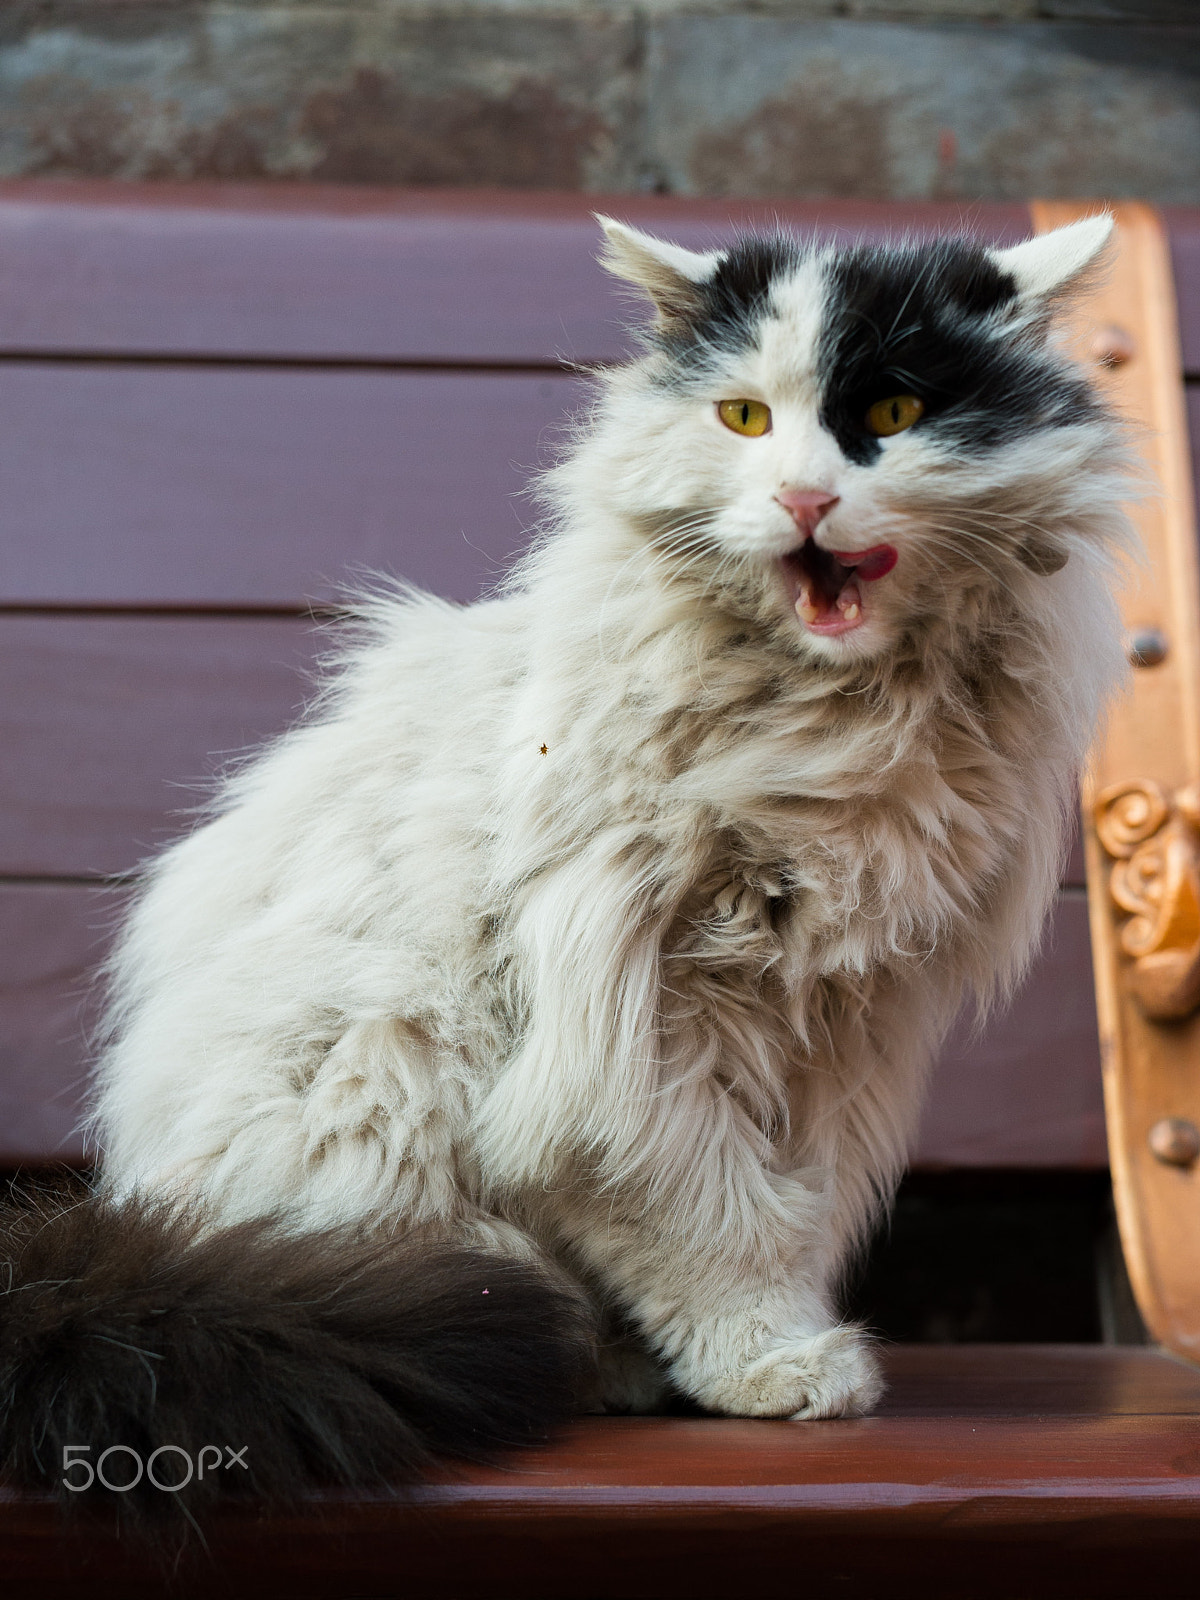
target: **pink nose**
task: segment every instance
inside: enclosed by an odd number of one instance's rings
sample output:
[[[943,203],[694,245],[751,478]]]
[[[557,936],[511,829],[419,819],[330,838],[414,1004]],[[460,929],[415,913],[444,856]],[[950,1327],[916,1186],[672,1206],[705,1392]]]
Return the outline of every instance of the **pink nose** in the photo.
[[[806,536],[811,535],[821,520],[839,501],[839,497],[820,490],[798,490],[785,488],[774,497],[791,515],[796,525]]]

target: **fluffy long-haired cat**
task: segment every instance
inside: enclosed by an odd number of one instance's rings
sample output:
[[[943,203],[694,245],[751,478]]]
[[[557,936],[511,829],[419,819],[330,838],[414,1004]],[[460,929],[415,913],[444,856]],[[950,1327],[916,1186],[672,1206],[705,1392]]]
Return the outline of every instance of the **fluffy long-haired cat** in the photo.
[[[245,1446],[246,1486],[285,1497],[312,1483],[411,1479],[435,1454],[480,1455],[536,1437],[573,1404],[649,1410],[673,1392],[719,1414],[803,1419],[861,1414],[881,1392],[869,1339],[837,1313],[838,1276],[897,1182],[933,1052],[960,1006],[1006,993],[1029,962],[1057,881],[1074,780],[1122,666],[1112,560],[1128,537],[1120,430],[1053,338],[1054,313],[1102,249],[1111,224],[1102,216],[999,251],[962,239],[834,249],[769,236],[700,255],[606,222],[608,268],[650,296],[657,318],[638,358],[604,375],[574,452],[547,478],[555,525],[498,596],[465,609],[410,593],[378,600],[315,713],[230,781],[213,817],[153,864],[115,960],[115,1010],[98,1080],[99,1188],[64,1205],[16,1205],[3,1224],[9,1290],[0,1302],[4,1459],[21,1481],[58,1480],[64,1446]]]

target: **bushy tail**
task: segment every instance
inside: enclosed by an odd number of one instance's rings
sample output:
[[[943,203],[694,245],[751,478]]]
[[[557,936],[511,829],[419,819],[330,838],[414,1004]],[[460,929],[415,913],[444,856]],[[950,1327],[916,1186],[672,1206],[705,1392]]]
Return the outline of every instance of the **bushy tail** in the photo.
[[[588,1339],[581,1303],[573,1292],[539,1268],[452,1246],[335,1230],[297,1236],[266,1220],[209,1230],[200,1217],[144,1200],[113,1202],[86,1193],[53,1204],[15,1202],[0,1213],[0,1475],[19,1485],[58,1487],[65,1502],[107,1501],[143,1525],[198,1510],[229,1493],[288,1504],[315,1487],[412,1484],[441,1457],[486,1461],[539,1440],[573,1409],[587,1361]]]

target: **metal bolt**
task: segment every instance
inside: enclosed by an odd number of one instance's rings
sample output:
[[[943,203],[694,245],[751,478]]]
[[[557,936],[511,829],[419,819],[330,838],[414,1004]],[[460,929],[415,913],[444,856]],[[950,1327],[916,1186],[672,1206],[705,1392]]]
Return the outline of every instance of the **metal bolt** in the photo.
[[[1149,1131],[1148,1141],[1152,1154],[1162,1163],[1182,1168],[1189,1168],[1200,1155],[1200,1131],[1193,1122],[1183,1118],[1167,1117],[1156,1122]]]
[[[1094,361],[1102,367],[1111,368],[1122,366],[1132,360],[1136,352],[1136,346],[1132,336],[1126,329],[1116,325],[1110,325],[1099,329],[1094,333],[1090,345],[1090,352]]]
[[[1168,652],[1168,642],[1166,636],[1156,627],[1145,627],[1137,629],[1127,637],[1127,656],[1134,667],[1148,667],[1160,664],[1165,658]]]

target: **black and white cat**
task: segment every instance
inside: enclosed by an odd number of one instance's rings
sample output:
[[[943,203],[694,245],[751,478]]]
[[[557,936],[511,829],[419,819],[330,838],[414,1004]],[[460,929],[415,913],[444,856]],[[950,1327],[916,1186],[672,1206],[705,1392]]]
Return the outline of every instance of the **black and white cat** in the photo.
[[[869,1339],[837,1315],[838,1274],[892,1192],[914,1127],[930,1060],[958,1008],[1008,991],[1029,962],[1057,881],[1074,782],[1124,659],[1112,589],[1115,555],[1127,546],[1125,458],[1115,421],[1052,340],[1053,312],[1105,245],[1111,221],[1098,217],[1004,250],[955,239],[839,250],[770,237],[699,255],[606,221],[608,267],[649,294],[657,316],[641,357],[605,375],[574,454],[547,479],[557,526],[496,597],[464,609],[408,592],[369,605],[369,634],[330,683],[318,713],[239,774],[209,821],[153,864],[115,961],[115,1017],[99,1074],[100,1195],[63,1211],[9,1215],[6,1247],[14,1288],[0,1305],[9,1464],[35,1478],[24,1431],[41,1429],[48,1457],[71,1426],[111,1440],[198,1439],[236,1417],[262,1491],[415,1472],[427,1452],[484,1450],[535,1433],[572,1395],[583,1347],[598,1335],[604,1404],[652,1409],[671,1388],[718,1413],[799,1419],[860,1414],[881,1392]]]

